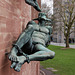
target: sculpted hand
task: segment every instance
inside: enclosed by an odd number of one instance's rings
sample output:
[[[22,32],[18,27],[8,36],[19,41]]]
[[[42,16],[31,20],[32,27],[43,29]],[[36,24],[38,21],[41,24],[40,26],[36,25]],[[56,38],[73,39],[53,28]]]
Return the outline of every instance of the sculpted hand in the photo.
[[[18,51],[14,46],[11,51],[8,55],[9,60],[13,61],[17,61],[17,53]]]
[[[11,53],[8,55],[9,59],[9,60],[17,62],[15,61],[18,61],[18,56],[14,54]]]

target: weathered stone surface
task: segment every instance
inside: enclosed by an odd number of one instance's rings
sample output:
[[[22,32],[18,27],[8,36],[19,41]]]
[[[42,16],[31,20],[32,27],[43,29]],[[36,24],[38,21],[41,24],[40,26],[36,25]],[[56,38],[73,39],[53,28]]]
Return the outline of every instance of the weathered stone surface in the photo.
[[[25,63],[22,67],[21,71],[20,72],[16,72],[12,69],[10,67],[11,64],[7,57],[6,58],[5,53],[10,51],[12,46],[12,43],[17,39],[19,35],[26,26],[27,22],[31,20],[32,17],[33,19],[32,12],[33,11],[33,13],[36,11],[34,9],[34,11],[32,9],[31,11],[31,6],[30,6],[27,4],[26,4],[24,0],[0,0],[0,75],[39,75],[39,62],[32,62],[29,64]],[[33,15],[37,15],[37,13],[34,14]]]

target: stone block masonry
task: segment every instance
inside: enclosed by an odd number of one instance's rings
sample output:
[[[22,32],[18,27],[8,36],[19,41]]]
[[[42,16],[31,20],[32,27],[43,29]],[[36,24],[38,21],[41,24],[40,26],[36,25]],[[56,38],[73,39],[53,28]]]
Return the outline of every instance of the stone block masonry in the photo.
[[[37,11],[32,8],[32,7],[27,4],[26,4],[24,0],[0,0],[0,75],[39,75],[39,64],[41,63],[34,61],[33,61],[29,64],[25,63],[22,67],[21,71],[19,72],[17,72],[10,68],[11,63],[5,55],[6,52],[10,52],[10,51],[12,47],[12,45],[16,40],[20,34],[24,29],[26,26],[27,22],[31,20],[33,18],[35,18],[38,13]],[[40,5],[40,2],[39,3]],[[34,13],[35,12],[37,13]]]

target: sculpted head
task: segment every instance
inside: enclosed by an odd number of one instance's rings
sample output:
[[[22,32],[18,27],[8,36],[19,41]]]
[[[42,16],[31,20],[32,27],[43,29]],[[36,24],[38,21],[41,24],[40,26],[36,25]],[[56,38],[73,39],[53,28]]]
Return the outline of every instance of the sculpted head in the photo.
[[[33,20],[44,21],[51,21],[51,19],[48,19],[46,13],[41,12],[41,13],[38,14],[38,18],[33,19]]]

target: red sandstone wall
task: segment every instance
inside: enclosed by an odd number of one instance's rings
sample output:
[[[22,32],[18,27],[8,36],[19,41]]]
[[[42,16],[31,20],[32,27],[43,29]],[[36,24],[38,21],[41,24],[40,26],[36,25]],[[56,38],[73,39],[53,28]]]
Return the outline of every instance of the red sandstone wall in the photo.
[[[25,63],[22,68],[21,71],[22,72],[16,72],[12,69],[10,69],[10,66],[11,64],[7,57],[5,56],[5,52],[10,51],[12,46],[13,41],[15,41],[24,28],[25,28],[28,21],[32,19],[31,18],[35,17],[33,16],[32,15],[36,15],[34,14],[31,15],[31,11],[31,7],[24,2],[24,0],[0,0],[0,75],[39,75],[39,62],[32,62],[29,64]],[[36,11],[33,9],[34,11],[32,13],[33,13]]]
[[[32,16],[32,19],[37,18],[38,17],[38,13],[40,13],[34,9],[33,7],[31,8],[32,11],[31,13],[32,15],[31,16]],[[41,0],[37,0],[40,7],[41,7]],[[37,13],[35,14],[35,13]],[[37,15],[36,15],[37,14]]]

